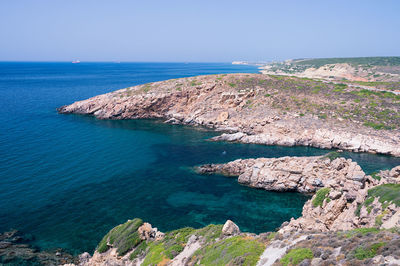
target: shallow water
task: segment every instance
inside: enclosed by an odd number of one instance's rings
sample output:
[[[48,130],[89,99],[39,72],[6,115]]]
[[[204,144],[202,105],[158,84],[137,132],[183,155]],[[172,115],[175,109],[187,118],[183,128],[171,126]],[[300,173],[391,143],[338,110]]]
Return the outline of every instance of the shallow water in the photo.
[[[55,108],[82,99],[117,89],[142,83],[172,78],[211,73],[256,72],[256,67],[222,64],[155,64],[139,63],[123,64],[101,63],[84,64],[56,63],[0,63],[0,178],[0,231],[16,228],[35,236],[35,244],[42,248],[63,247],[72,252],[92,251],[103,235],[111,228],[131,218],[140,217],[164,231],[186,226],[200,227],[212,223],[224,223],[228,218],[237,223],[242,230],[257,233],[276,229],[283,221],[299,216],[306,197],[297,193],[276,193],[253,189],[239,185],[235,179],[219,176],[201,176],[190,171],[190,167],[204,163],[226,162],[237,158],[318,155],[329,151],[304,147],[283,147],[241,144],[214,143],[205,140],[219,134],[205,129],[163,124],[159,121],[104,121],[86,116],[56,114]],[[366,154],[343,153],[355,160],[368,172],[391,167],[400,164],[399,158]]]

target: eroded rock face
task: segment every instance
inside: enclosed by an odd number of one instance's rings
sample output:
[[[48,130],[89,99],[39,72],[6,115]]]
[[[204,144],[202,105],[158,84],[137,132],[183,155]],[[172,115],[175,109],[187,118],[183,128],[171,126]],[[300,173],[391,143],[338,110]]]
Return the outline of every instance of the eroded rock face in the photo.
[[[400,156],[400,135],[398,131],[376,130],[368,129],[357,123],[335,120],[324,120],[308,116],[301,117],[295,112],[282,112],[274,108],[271,100],[264,97],[265,89],[258,86],[251,88],[237,89],[234,82],[245,82],[250,79],[271,80],[271,77],[255,74],[233,74],[219,77],[213,76],[204,76],[165,81],[142,85],[116,91],[58,108],[59,113],[66,113],[89,114],[101,119],[126,119],[161,118],[170,123],[177,124],[199,125],[231,132],[214,138],[215,141],[234,141],[259,144],[292,146],[297,145],[325,148],[335,148],[359,152],[369,152]],[[277,89],[269,88],[267,92],[278,93]]]

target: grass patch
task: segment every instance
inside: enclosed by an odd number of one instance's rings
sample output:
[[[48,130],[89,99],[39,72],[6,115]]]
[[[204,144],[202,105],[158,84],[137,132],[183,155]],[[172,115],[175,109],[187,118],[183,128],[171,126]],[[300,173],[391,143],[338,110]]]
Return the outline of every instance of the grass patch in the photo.
[[[371,227],[373,228],[357,228],[343,233],[342,235],[346,237],[347,238],[349,238],[359,234],[364,235],[368,234],[369,233],[378,233],[380,230],[377,228]]]
[[[252,238],[246,238],[241,236],[229,237],[231,238],[224,239],[213,244],[206,246],[195,252],[194,256],[197,258],[200,265],[255,265],[259,259],[265,248],[264,244]]]
[[[311,259],[314,257],[312,252],[311,249],[307,248],[297,248],[295,249],[291,249],[280,261],[281,264],[285,266],[290,265],[297,265],[306,259]]]
[[[357,247],[354,251],[354,257],[358,259],[359,260],[363,260],[368,258],[372,258],[376,256],[378,250],[386,244],[383,242],[379,242],[370,245],[366,247],[362,246]]]
[[[366,122],[365,121],[364,126],[371,127],[377,130],[387,129],[388,130],[392,128],[389,126],[384,125],[386,124],[380,123],[370,122]]]
[[[103,238],[97,248],[98,253],[103,253],[109,249],[108,243],[112,245],[113,247],[117,248],[118,255],[122,256],[131,249],[137,246],[141,241],[137,230],[144,222],[140,219],[136,218],[127,222],[111,229]]]
[[[142,265],[156,265],[164,261],[168,261],[172,259],[180,253],[184,248],[187,242],[189,237],[194,234],[198,230],[188,227],[183,228],[179,229],[166,233],[164,239],[156,242],[151,242],[148,246],[147,253],[144,260]]]
[[[149,90],[150,92],[151,86],[150,84],[149,84],[146,84],[142,89],[146,94]]]
[[[271,232],[267,237],[267,239],[271,241],[272,240],[275,238],[278,233],[276,232]]]
[[[191,84],[191,86],[197,86],[202,85],[202,82],[200,82],[192,81]]]
[[[330,159],[328,160],[332,161],[336,159],[341,157],[341,154],[338,152],[332,151],[334,152],[330,152],[326,154],[321,158],[326,159]]]
[[[145,253],[148,246],[146,241],[142,241],[130,255],[129,259],[132,260],[133,260],[137,258]]]
[[[370,174],[372,178],[378,180],[378,181],[381,180],[381,176],[376,172],[374,172]]]
[[[238,84],[232,83],[228,83],[229,86],[233,88],[235,88],[237,85]]]
[[[368,190],[368,195],[366,200],[363,204],[367,206],[374,201],[375,198],[379,198],[378,201],[382,204],[386,203],[384,202],[390,203],[394,203],[398,208],[400,205],[400,184],[386,184],[378,186],[372,188]]]
[[[312,202],[313,207],[321,206],[322,208],[323,203],[330,191],[330,188],[320,188],[316,193],[315,197]]]

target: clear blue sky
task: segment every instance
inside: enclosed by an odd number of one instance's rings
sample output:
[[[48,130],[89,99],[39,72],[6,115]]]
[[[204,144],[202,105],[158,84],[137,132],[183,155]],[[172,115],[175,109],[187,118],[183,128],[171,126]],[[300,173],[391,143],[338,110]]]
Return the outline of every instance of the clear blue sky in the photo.
[[[282,0],[268,1],[244,0],[240,1],[230,0],[164,0],[160,1],[144,0],[0,0],[0,60],[5,61],[16,60],[21,61],[70,61],[76,59],[83,61],[126,61],[223,62],[235,60],[269,60],[311,57],[336,57],[400,55],[400,0],[336,0],[294,1]]]

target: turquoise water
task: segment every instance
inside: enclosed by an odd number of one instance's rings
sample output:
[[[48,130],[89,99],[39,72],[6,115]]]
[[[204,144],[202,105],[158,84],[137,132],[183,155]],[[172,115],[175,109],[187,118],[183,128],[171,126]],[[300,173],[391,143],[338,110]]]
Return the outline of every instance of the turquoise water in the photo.
[[[0,63],[0,196],[0,231],[16,228],[35,237],[34,244],[44,249],[56,247],[62,247],[76,254],[85,251],[92,251],[103,235],[111,228],[131,218],[140,217],[164,231],[186,226],[201,227],[211,223],[224,223],[228,218],[237,223],[242,230],[257,233],[276,229],[283,221],[299,216],[306,197],[297,193],[274,193],[240,186],[234,178],[215,176],[201,176],[189,171],[191,166],[206,163],[224,162],[239,158],[323,154],[328,151],[303,147],[271,147],[258,145],[215,143],[205,140],[218,134],[205,129],[163,124],[159,121],[102,121],[91,117],[72,115],[58,115],[55,109],[59,106],[124,87],[154,81],[202,74],[244,72],[257,72],[256,67],[225,64],[97,63]],[[360,163],[367,172],[391,167],[400,164],[400,159],[366,154],[343,153]]]

